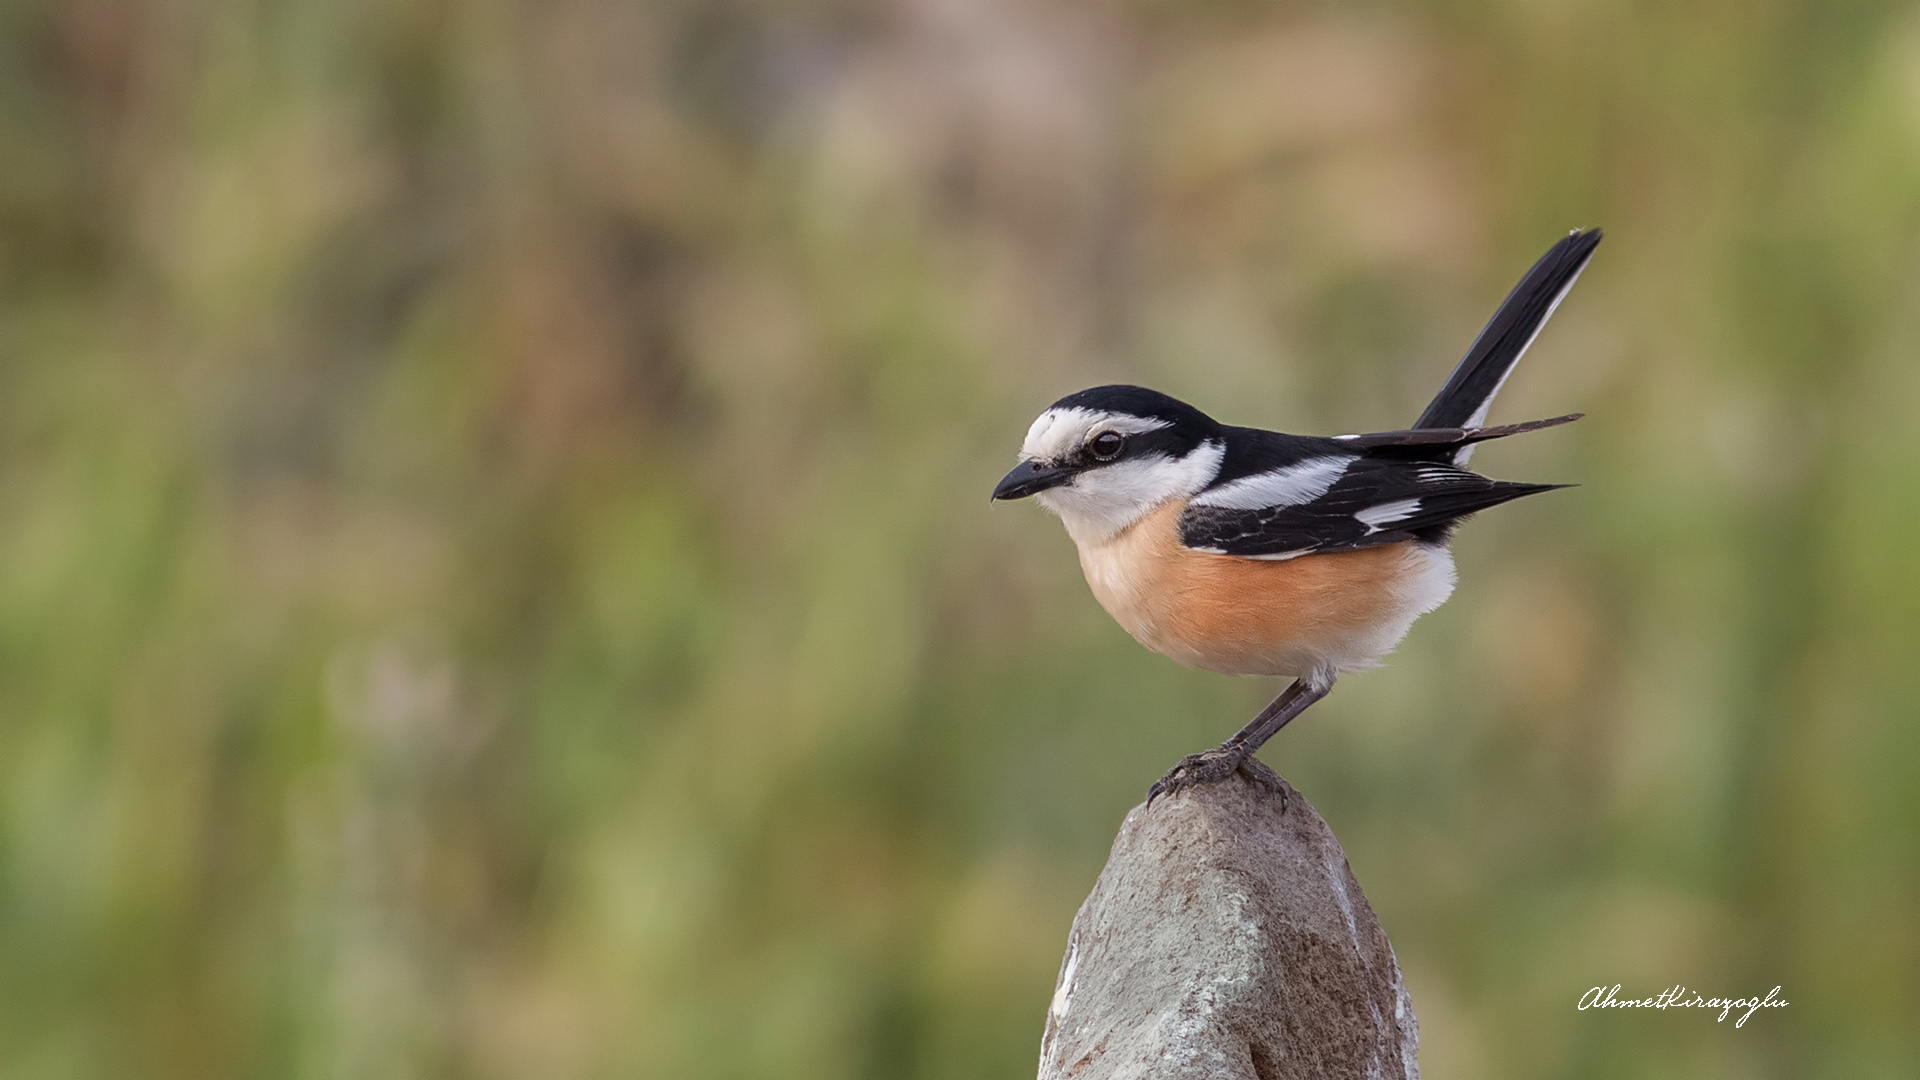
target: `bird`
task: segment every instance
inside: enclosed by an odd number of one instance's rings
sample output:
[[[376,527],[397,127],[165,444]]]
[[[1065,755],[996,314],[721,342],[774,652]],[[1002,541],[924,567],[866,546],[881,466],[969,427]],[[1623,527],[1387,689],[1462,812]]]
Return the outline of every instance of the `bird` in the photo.
[[[1465,468],[1478,443],[1566,424],[1583,414],[1498,426],[1484,426],[1493,399],[1594,255],[1603,234],[1598,228],[1573,231],[1553,245],[1517,283],[1419,418],[1408,429],[1318,438],[1223,424],[1190,404],[1144,387],[1101,385],[1056,400],[1030,425],[1016,464],[993,489],[992,500],[1034,499],[1062,520],[1097,602],[1139,643],[1188,666],[1234,675],[1280,676],[1292,681],[1248,723],[1221,746],[1183,758],[1149,789],[1148,800],[1239,773],[1277,787],[1277,776],[1251,756],[1273,735],[1330,691],[1340,675],[1374,666],[1400,643],[1416,619],[1449,599],[1456,581],[1448,545],[1455,528],[1469,515],[1518,498],[1572,485],[1494,480]]]

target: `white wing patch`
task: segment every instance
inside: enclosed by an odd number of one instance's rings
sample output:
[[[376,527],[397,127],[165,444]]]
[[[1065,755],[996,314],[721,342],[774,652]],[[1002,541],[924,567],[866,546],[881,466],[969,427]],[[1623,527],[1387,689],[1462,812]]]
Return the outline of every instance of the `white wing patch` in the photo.
[[[1234,556],[1234,557],[1259,561],[1284,561],[1315,552],[1317,546],[1305,547],[1281,552],[1260,554]],[[1224,548],[1209,546],[1190,548],[1190,550],[1200,553],[1218,555],[1229,555]]]
[[[1315,552],[1318,545],[1311,547],[1298,548],[1281,552],[1251,555],[1242,557],[1260,561],[1285,561]]]
[[[1124,435],[1144,433],[1172,426],[1168,421],[1076,407],[1048,409],[1031,424],[1020,455],[1025,460],[1060,461],[1082,445],[1095,432],[1113,431]]]
[[[1352,456],[1323,456],[1308,459],[1277,469],[1237,479],[1204,492],[1193,500],[1194,504],[1225,509],[1250,510],[1301,505],[1311,502],[1326,494],[1357,458]]]
[[[1368,527],[1369,534],[1381,531],[1384,526],[1407,519],[1418,512],[1421,500],[1415,498],[1408,498],[1384,503],[1355,512],[1353,516]]]

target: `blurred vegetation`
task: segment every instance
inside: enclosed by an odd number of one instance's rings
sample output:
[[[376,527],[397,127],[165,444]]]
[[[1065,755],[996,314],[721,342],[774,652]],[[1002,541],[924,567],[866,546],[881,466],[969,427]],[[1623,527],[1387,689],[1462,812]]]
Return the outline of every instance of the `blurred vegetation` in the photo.
[[[1920,1072],[1920,10],[1879,2],[1062,3],[1049,0],[173,0],[5,0],[0,35],[0,1076],[59,1077],[959,1078],[1028,1075],[1066,928],[1124,812],[1172,759],[1232,732],[1273,688],[1184,671],[1139,649],[1095,607],[1056,522],[984,499],[1044,403],[1095,381],[1144,381],[1235,421],[1326,433],[1409,421],[1522,268],[1568,227],[1601,223],[1612,236],[1495,411],[1500,421],[1587,410],[1575,427],[1487,448],[1475,463],[1492,474],[1584,486],[1493,512],[1460,534],[1461,589],[1380,671],[1356,677],[1266,751],[1338,828],[1410,976],[1430,1078],[1910,1077]],[[1587,987],[1787,996],[1740,1031],[1695,1014],[1576,1013]]]

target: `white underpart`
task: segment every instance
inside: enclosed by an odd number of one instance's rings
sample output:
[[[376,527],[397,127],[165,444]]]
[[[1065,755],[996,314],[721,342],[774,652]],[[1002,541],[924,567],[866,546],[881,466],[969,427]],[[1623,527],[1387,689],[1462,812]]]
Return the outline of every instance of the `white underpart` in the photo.
[[[1455,585],[1456,577],[1454,562],[1448,549],[1441,545],[1420,543],[1411,546],[1410,550],[1427,563],[1403,590],[1411,614],[1395,639],[1396,645],[1416,617],[1436,609],[1449,598]]]
[[[1366,633],[1323,661],[1332,672],[1345,672],[1372,667],[1399,644],[1418,617],[1438,607],[1450,597],[1456,577],[1452,556],[1444,546],[1424,543],[1404,544],[1407,559],[1420,561],[1413,572],[1399,579],[1395,591],[1399,602],[1392,616],[1372,626]]]
[[[1384,503],[1355,512],[1353,516],[1368,527],[1369,534],[1379,532],[1386,525],[1407,519],[1418,512],[1420,501],[1416,497]]]
[[[1083,445],[1096,433],[1110,431],[1125,435],[1145,433],[1171,426],[1167,421],[1104,411],[1073,407],[1049,409],[1031,424],[1020,455],[1024,460],[1060,461]]]
[[[1196,505],[1232,509],[1249,510],[1300,505],[1320,499],[1339,479],[1357,457],[1341,455],[1310,458],[1284,467],[1234,480],[1206,491],[1193,500]]]
[[[1463,426],[1469,428],[1483,427],[1493,401],[1561,303],[1577,282],[1586,267],[1582,265],[1572,276],[1558,293],[1526,342],[1508,364],[1500,379]],[[1453,462],[1456,466],[1465,467],[1478,443],[1469,443],[1462,446],[1454,455]]]
[[[1156,455],[1091,468],[1077,474],[1070,483],[1038,493],[1037,500],[1048,509],[1060,516],[1070,536],[1079,544],[1096,543],[1108,539],[1169,499],[1189,496],[1207,486],[1218,473],[1224,456],[1224,444],[1209,440],[1180,458]]]

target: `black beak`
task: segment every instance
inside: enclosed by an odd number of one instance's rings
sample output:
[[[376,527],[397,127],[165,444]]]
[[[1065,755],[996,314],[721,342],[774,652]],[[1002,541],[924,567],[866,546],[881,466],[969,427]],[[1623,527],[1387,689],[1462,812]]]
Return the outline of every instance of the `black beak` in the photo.
[[[998,483],[991,496],[993,500],[1008,500],[1024,498],[1045,490],[1069,483],[1077,472],[1074,468],[1059,466],[1051,466],[1035,461],[1026,461],[1016,466]]]

